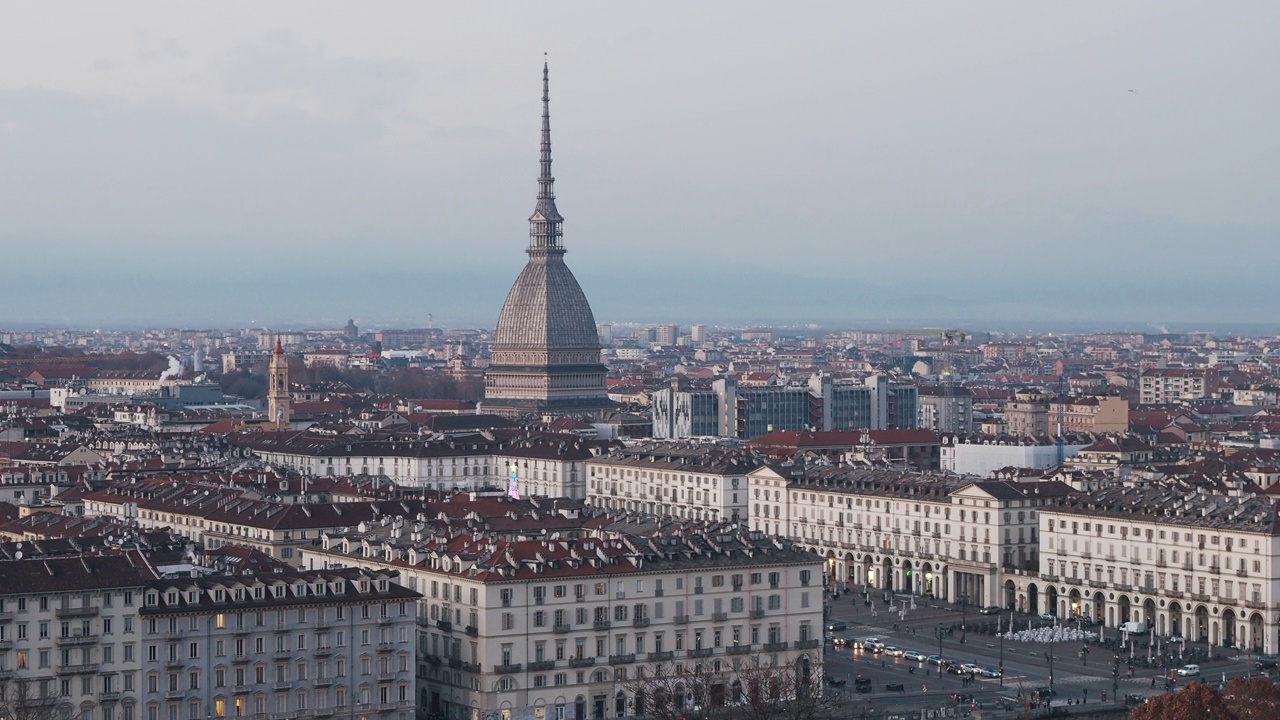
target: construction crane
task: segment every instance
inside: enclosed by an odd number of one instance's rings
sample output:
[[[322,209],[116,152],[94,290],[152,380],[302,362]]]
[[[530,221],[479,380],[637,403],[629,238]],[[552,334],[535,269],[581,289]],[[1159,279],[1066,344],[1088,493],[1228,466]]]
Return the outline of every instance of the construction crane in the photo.
[[[954,383],[956,371],[953,350],[955,345],[965,342],[967,335],[961,331],[947,329],[941,331],[943,341],[938,363],[940,367],[939,377],[942,381],[943,397],[943,412],[954,416],[950,429],[957,432],[961,431],[959,414],[956,410],[955,393]],[[937,424],[939,430],[945,430],[943,419],[939,418]]]

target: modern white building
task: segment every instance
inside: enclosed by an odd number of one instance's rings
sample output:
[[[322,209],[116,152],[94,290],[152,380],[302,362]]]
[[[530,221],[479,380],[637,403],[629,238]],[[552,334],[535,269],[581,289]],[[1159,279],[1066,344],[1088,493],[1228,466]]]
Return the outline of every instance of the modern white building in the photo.
[[[1059,447],[1051,438],[1023,438],[944,434],[942,438],[941,457],[941,469],[946,472],[989,478],[994,471],[1009,468],[1050,468],[1059,465]],[[1089,444],[1068,437],[1063,443],[1062,454],[1064,459],[1071,459]]]

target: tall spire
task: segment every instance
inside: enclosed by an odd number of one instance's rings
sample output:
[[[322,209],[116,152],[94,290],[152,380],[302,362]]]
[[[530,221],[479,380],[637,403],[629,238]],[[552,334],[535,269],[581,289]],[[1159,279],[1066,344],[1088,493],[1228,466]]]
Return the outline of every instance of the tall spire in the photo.
[[[540,152],[540,173],[538,181],[538,193],[534,212],[529,219],[530,223],[530,251],[564,251],[561,243],[563,219],[556,208],[554,190],[554,179],[551,172],[552,165],[549,102],[549,65],[544,58],[542,101],[543,105]]]

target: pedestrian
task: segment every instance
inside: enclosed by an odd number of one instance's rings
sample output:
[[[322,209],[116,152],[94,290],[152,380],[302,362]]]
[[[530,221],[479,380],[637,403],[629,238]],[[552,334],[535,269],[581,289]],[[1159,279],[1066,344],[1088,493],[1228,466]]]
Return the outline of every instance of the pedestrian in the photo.
[[[1155,689],[1156,680],[1155,676],[1152,676],[1151,681],[1150,687]]]

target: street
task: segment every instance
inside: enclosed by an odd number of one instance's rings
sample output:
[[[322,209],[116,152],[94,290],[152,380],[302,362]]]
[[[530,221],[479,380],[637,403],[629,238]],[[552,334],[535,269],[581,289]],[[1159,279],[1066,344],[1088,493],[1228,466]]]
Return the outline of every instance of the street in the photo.
[[[1165,676],[1160,668],[1134,667],[1130,678],[1127,650],[1121,655],[1093,644],[1084,660],[1080,657],[1084,642],[1064,642],[1051,644],[1004,641],[979,629],[991,629],[997,621],[1007,630],[1011,612],[983,616],[974,609],[917,597],[915,610],[889,612],[881,596],[872,590],[873,607],[867,607],[856,590],[831,601],[828,621],[845,621],[847,630],[831,634],[851,641],[877,638],[888,646],[940,657],[955,664],[972,663],[980,667],[1004,668],[1004,678],[976,678],[970,682],[960,675],[938,672],[938,667],[859,649],[833,649],[829,638],[826,647],[825,671],[831,679],[846,681],[840,691],[849,695],[852,707],[873,706],[880,710],[914,709],[943,706],[956,694],[969,694],[986,708],[999,703],[999,698],[1016,698],[1021,691],[1031,697],[1038,689],[1050,687],[1050,650],[1052,646],[1053,704],[1101,704],[1105,693],[1108,704],[1116,704],[1116,694],[1140,693],[1149,696],[1164,692]],[[1257,675],[1252,655],[1218,649],[1230,659],[1200,661],[1201,678],[1178,677],[1175,688],[1197,679],[1214,684],[1238,676]],[[1014,629],[1049,626],[1053,623],[1027,615],[1013,614]],[[855,693],[853,680],[860,676],[871,680],[870,693]],[[1186,643],[1186,651],[1207,650],[1204,644]],[[904,692],[887,692],[886,685],[903,685]],[[1113,666],[1118,667],[1118,677],[1113,679]],[[1119,637],[1113,628],[1107,636]]]

